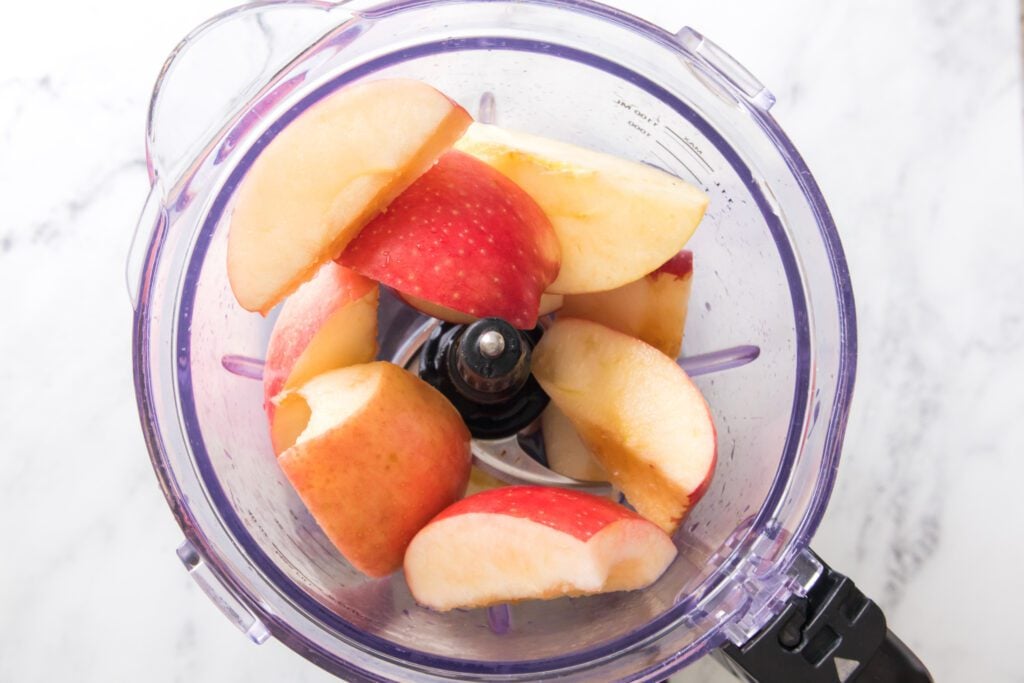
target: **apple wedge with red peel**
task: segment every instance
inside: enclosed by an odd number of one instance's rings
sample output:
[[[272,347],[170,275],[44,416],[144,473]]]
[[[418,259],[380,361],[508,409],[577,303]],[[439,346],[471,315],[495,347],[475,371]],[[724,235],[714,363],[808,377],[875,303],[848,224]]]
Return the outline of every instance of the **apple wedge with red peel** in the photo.
[[[560,410],[564,412],[607,473],[612,484],[621,490],[639,513],[671,534],[708,487],[716,464],[716,433],[709,407],[697,387],[673,360],[649,344],[594,322],[573,318],[559,318],[547,331],[535,349],[532,364],[533,375]]]
[[[688,251],[682,251],[654,272],[636,281],[610,291],[567,296],[561,312],[565,316],[581,318],[597,322],[639,339],[659,349],[671,358],[677,358],[681,350],[693,276],[693,253]]]
[[[422,174],[458,139],[472,120],[468,113],[434,88],[416,81],[395,79],[364,82],[344,87],[316,104],[281,130],[258,156],[238,187],[230,222],[228,241],[228,276],[233,291],[242,308],[266,314],[326,262],[333,259],[361,229]]]
[[[561,411],[555,403],[550,403],[541,416],[541,422],[545,453],[550,469],[564,476],[580,480],[597,482],[608,481],[608,475],[591,451],[582,440],[569,418]]]
[[[292,427],[275,421],[276,406],[273,400],[284,391],[296,388],[326,371],[372,361],[377,354],[377,315],[379,288],[375,282],[332,262],[327,262],[312,280],[302,285],[285,303],[276,321],[269,340],[263,376],[264,400],[276,453],[282,452],[281,443],[293,443],[297,434]]]
[[[709,200],[701,190],[669,174],[649,166],[550,139],[476,123],[458,142],[455,148],[475,156],[496,168],[529,193],[549,216],[563,249],[562,266],[557,280],[549,288],[550,293],[575,294],[610,290],[637,280],[659,267],[682,249],[701,222]]]
[[[404,561],[405,577],[416,602],[437,611],[481,607],[515,601],[589,595],[646,588],[659,578],[678,553],[670,537],[653,524],[624,507],[589,494],[548,487],[512,486],[479,493],[452,505],[420,531],[409,546]]]
[[[305,428],[277,460],[286,476],[328,538],[354,567],[371,577],[383,577],[400,568],[407,545],[421,528],[464,494],[471,471],[470,435],[454,407],[435,389],[398,366],[380,361],[331,371],[286,394],[277,411],[291,421],[306,420]]]
[[[545,214],[527,194],[495,170],[465,153],[449,152],[358,234],[337,261],[408,296],[479,318],[499,317],[522,329],[532,329],[536,324],[542,294],[558,274],[560,259],[559,243]]]
[[[458,324],[472,324],[480,318],[438,305],[429,302],[410,295],[399,293],[399,297],[408,305],[431,317],[447,322]],[[538,312],[538,316],[544,316],[558,311],[562,307],[565,297],[561,295],[545,294],[541,298]]]

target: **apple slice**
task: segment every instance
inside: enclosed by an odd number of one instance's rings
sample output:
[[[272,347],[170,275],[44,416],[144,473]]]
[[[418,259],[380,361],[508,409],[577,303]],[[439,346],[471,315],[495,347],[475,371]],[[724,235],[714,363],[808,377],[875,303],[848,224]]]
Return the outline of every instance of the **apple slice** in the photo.
[[[648,344],[599,324],[575,318],[560,318],[549,328],[534,351],[532,369],[537,380],[556,405],[566,414],[606,472],[612,484],[621,490],[639,513],[671,534],[687,512],[706,491],[716,464],[716,433],[709,408],[697,387],[674,361]]]
[[[610,291],[567,296],[562,311],[562,315],[587,319],[640,339],[657,348],[673,359],[678,357],[681,350],[693,274],[693,253],[688,251],[682,251],[654,272],[634,282]]]
[[[468,487],[465,495],[470,496],[485,491],[508,486],[509,484],[494,476],[477,466],[472,466]]]
[[[701,222],[709,200],[702,191],[673,176],[646,165],[532,135],[504,130],[492,125],[473,124],[455,148],[480,158],[513,180],[536,200],[551,220],[562,247],[562,267],[557,280],[548,288],[551,293],[572,294],[609,290],[640,279],[679,252]]]
[[[584,481],[608,481],[608,475],[590,450],[582,440],[569,418],[554,403],[550,403],[541,416],[541,423],[547,461],[550,468],[554,471],[565,476]]]
[[[428,301],[406,294],[399,293],[399,297],[407,304],[425,314],[443,321],[459,324],[471,324],[480,318],[432,303]],[[544,293],[541,298],[538,312],[538,316],[548,315],[561,309],[565,299],[564,295],[556,295]]]
[[[439,611],[478,607],[529,599],[544,599],[641,589],[655,582],[675,558],[677,551],[671,539],[657,527],[621,505],[584,493],[548,487],[514,486],[487,491],[465,499],[449,507],[416,535],[407,551],[404,562],[406,582],[418,603]]]
[[[487,165],[466,154],[450,151],[354,238],[338,259],[340,263],[410,296],[475,317],[501,317],[519,328],[530,329],[536,325],[541,295],[558,274],[560,259],[559,245],[548,219],[534,201],[512,182]]]
[[[461,135],[472,120],[467,112],[432,87],[413,80],[378,80],[347,86],[311,107],[278,133],[257,158],[238,187],[228,237],[228,278],[240,306],[265,314],[316,272],[320,265],[336,257],[357,232],[432,165]]]
[[[264,401],[276,453],[282,453],[281,443],[293,443],[304,425],[289,425],[275,420],[276,408],[273,399],[286,390],[293,389],[329,370],[372,361],[377,354],[377,314],[379,287],[373,281],[329,261],[311,281],[304,284],[286,301],[276,322],[269,341],[263,377]]]
[[[388,575],[400,567],[408,542],[432,518],[464,495],[470,472],[470,436],[458,413],[440,393],[418,378],[393,364],[377,362],[338,369],[319,376],[286,396],[277,409],[294,421],[306,417],[305,429],[278,460],[286,476],[329,539],[354,567],[373,578]]]

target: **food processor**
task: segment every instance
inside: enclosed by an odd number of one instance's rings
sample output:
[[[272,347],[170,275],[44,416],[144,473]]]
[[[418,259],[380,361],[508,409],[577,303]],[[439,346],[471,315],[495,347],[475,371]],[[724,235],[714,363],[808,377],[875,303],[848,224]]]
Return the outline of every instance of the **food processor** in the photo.
[[[147,160],[152,185],[129,256],[127,282],[134,308],[133,362],[141,421],[156,474],[185,538],[177,554],[195,580],[231,621],[256,643],[275,637],[315,664],[347,681],[659,681],[710,652],[745,679],[764,681],[929,681],[928,672],[886,627],[881,610],[808,548],[832,491],[853,388],[856,357],[855,313],[848,271],[833,221],[810,171],[770,114],[774,96],[724,51],[690,27],[673,33],[590,0],[404,0],[330,3],[303,0],[254,3],[222,14],[197,28],[172,52],[155,86],[147,124]],[[371,581],[349,566],[321,532],[276,464],[262,407],[261,362],[273,321],[240,309],[230,290],[225,264],[228,222],[238,182],[271,139],[307,108],[350,82],[389,77],[415,78],[438,88],[480,119],[657,166],[703,189],[712,199],[704,222],[689,245],[697,259],[685,345],[680,359],[711,405],[719,439],[718,468],[707,492],[675,535],[679,558],[657,582],[647,590],[438,614],[416,605],[400,575]],[[380,359],[410,366],[434,333],[437,323],[385,295],[380,303]],[[581,486],[548,470],[523,440],[480,440],[473,443],[477,464],[505,480]]]

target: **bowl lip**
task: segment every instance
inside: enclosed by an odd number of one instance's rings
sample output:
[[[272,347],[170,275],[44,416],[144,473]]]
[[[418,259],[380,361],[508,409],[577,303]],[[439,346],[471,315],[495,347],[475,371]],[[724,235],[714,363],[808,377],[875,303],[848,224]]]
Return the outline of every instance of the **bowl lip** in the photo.
[[[788,545],[801,550],[819,524],[832,489],[843,435],[848,417],[856,363],[856,321],[847,265],[833,220],[818,186],[795,148],[772,117],[765,111],[745,104],[741,95],[736,98],[774,143],[793,175],[816,219],[830,262],[835,285],[840,330],[838,367],[833,407],[823,453],[821,471],[812,496],[803,513],[803,520]],[[192,515],[175,492],[177,488],[164,453],[153,405],[148,348],[148,305],[144,299],[136,309],[133,340],[135,379],[140,416],[153,463],[169,504],[186,535],[215,567],[219,578],[238,592],[246,604],[268,624],[276,637],[322,666],[350,674],[366,673],[347,668],[351,665],[295,633],[294,628],[261,608],[259,600],[244,589],[219,563],[218,552],[207,542]],[[528,662],[540,666],[524,667],[518,663],[511,665],[515,673],[526,674],[550,671],[585,664],[601,658],[601,650],[622,648],[631,649],[665,629],[679,624],[696,603],[685,599],[641,629],[620,637],[612,647],[599,646],[573,656]],[[693,56],[661,28],[623,12],[586,0],[519,0],[527,4],[546,6],[570,12],[582,10],[599,18],[623,25],[691,60]],[[513,673],[507,667],[423,654],[427,656],[422,662],[416,657],[402,659],[423,666],[449,665],[467,673]],[[315,101],[324,89],[333,90],[345,83],[365,76],[392,63],[374,64],[393,55],[389,54],[345,72],[305,95],[301,102]],[[366,15],[389,14],[439,3],[449,4],[484,3],[491,0],[397,0],[374,9]],[[782,497],[782,490],[775,481],[750,530],[762,527],[776,511]],[[704,597],[728,579],[736,568],[725,562],[705,579],[696,593]],[[246,155],[233,171],[234,181],[229,180],[220,190],[219,197],[230,197],[240,175],[262,147],[258,145],[246,150]],[[674,102],[686,107],[681,101],[649,79],[607,60],[602,60],[646,81],[652,87],[663,92],[671,101],[662,101],[678,110]],[[226,208],[221,206],[219,212],[212,208],[205,216],[201,233],[211,233],[212,218]],[[803,420],[791,421],[791,433],[785,450],[790,451],[790,437],[799,440]],[[155,237],[150,246],[150,263],[157,263],[162,242]],[[435,52],[473,48],[459,46],[457,42],[447,41]],[[371,645],[375,650],[396,648],[392,642],[373,638],[380,641]],[[188,342],[187,325],[178,325],[178,342]],[[781,462],[777,476],[788,475],[793,463]],[[189,270],[202,261],[196,259],[198,242],[189,257]],[[721,638],[709,638],[694,656],[701,654],[706,647],[721,642]],[[278,131],[291,120],[287,114],[273,124]],[[366,646],[361,634],[348,644],[355,647]],[[189,372],[179,372],[179,379],[190,383]],[[583,56],[599,60],[596,54],[577,50]],[[316,620],[320,618],[303,605],[301,609]],[[242,524],[231,530],[232,535],[240,530],[249,536]],[[691,658],[685,658],[680,662],[674,662],[673,668],[679,668]],[[704,121],[692,109],[694,122]],[[501,47],[515,47],[516,43],[509,41]],[[435,41],[421,47],[440,47]],[[186,308],[179,303],[178,314],[183,314]],[[798,376],[796,392],[799,396],[801,383]],[[488,38],[488,46],[494,48],[493,38]],[[723,142],[720,150],[732,148]],[[306,107],[295,106],[291,109],[301,111]],[[197,416],[191,416],[198,430]],[[523,39],[523,43],[543,42]],[[247,544],[247,554],[255,544]],[[146,281],[151,269],[142,275]],[[260,141],[271,138],[266,133]],[[339,629],[344,637],[347,629]],[[810,374],[809,365],[803,372]],[[806,309],[806,298],[801,301]]]

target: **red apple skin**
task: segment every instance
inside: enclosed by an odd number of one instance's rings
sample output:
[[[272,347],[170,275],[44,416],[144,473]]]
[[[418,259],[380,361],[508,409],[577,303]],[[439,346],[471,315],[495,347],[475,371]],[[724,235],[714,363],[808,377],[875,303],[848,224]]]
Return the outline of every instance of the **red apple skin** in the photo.
[[[560,268],[560,246],[548,218],[532,198],[511,181],[486,164],[466,154],[453,151],[446,154],[363,230],[343,251],[337,262],[405,294],[476,317],[500,317],[523,330],[536,326],[541,297],[548,285],[556,279]]]
[[[298,360],[310,345],[327,320],[344,308],[370,294],[377,288],[377,284],[353,271],[329,261],[313,279],[303,285],[286,301],[276,322],[268,346],[263,376],[264,390],[264,404],[269,420],[273,420],[275,409],[272,399],[291,386],[288,381]],[[352,364],[372,361],[376,350],[376,340],[373,339],[366,358],[353,358]],[[311,377],[299,379],[299,385]],[[318,370],[323,371],[335,368],[325,367]]]
[[[559,488],[536,486],[508,486],[483,492],[466,498],[450,506],[430,522],[436,522],[458,515],[472,513],[497,514],[526,519],[570,535],[577,539],[585,542],[611,523],[624,519],[642,520],[639,515],[616,503],[590,494]]]
[[[232,290],[242,308],[266,315],[301,284],[311,278],[323,264],[334,259],[358,232],[423,173],[463,135],[473,118],[457,104],[428,84],[408,79],[385,79],[359,82],[345,86],[309,108],[276,135],[256,159],[238,187],[228,232],[227,271]]]
[[[694,256],[692,251],[684,250],[677,254],[651,274],[649,277],[664,274],[669,274],[681,279],[687,277],[692,276],[694,268]]]

